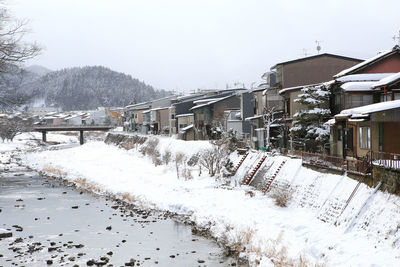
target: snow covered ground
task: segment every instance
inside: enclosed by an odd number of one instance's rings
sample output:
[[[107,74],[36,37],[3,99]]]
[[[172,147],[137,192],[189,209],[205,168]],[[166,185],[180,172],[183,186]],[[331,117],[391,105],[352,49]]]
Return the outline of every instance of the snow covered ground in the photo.
[[[400,236],[400,199],[395,196],[369,188],[364,184],[360,184],[352,200],[346,203],[358,182],[345,176],[317,172],[301,166],[301,160],[288,158],[281,156],[268,157],[263,166],[270,167],[264,177],[271,177],[277,170],[282,161],[287,160],[271,185],[272,192],[288,184],[293,192],[293,198],[287,208],[277,207],[270,193],[264,194],[247,186],[234,186],[256,164],[260,154],[250,153],[232,181],[230,186],[226,186],[226,178],[217,179],[208,176],[204,169],[200,177],[198,167],[191,168],[193,179],[177,179],[175,163],[155,167],[150,158],[141,154],[138,149],[126,150],[99,142],[90,142],[82,146],[61,150],[30,153],[24,156],[24,160],[30,167],[47,172],[95,189],[110,192],[148,207],[171,211],[187,215],[199,226],[207,228],[219,240],[232,246],[244,256],[248,257],[252,265],[271,266],[277,265],[286,266],[312,265],[317,264],[329,266],[400,266],[399,242]],[[189,158],[199,150],[212,146],[208,143],[201,141],[182,141],[169,138],[160,138],[159,149],[162,156],[166,149],[173,153],[182,152]],[[232,158],[236,163],[240,160],[239,156],[233,154]]]
[[[38,143],[42,138],[42,134],[38,132],[31,132],[29,133],[23,133],[19,134],[14,138],[13,142],[8,141],[0,142],[0,153],[3,152],[8,151],[25,149],[29,147],[36,147]],[[47,133],[47,141],[50,142],[68,144],[77,144],[79,141],[76,136],[68,136],[61,134]]]

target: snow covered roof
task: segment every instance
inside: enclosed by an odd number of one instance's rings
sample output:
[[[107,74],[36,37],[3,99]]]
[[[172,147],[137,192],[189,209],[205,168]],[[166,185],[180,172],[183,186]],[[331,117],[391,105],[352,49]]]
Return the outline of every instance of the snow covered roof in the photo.
[[[355,81],[347,82],[341,85],[341,88],[345,91],[371,91],[376,88],[384,86],[390,85],[399,81],[400,81],[400,72],[398,73],[387,73],[379,75],[375,75],[371,76],[371,80],[373,78],[377,78],[381,77],[382,78],[378,80],[364,81]],[[359,75],[348,75],[351,76],[361,76]],[[343,77],[347,77],[349,76],[345,76]]]
[[[377,82],[373,85],[373,88],[384,86],[387,86],[397,82],[400,81],[400,72],[399,72],[386,77]]]
[[[149,110],[151,111],[155,111],[167,109],[169,108],[169,106],[167,107],[160,107]]]
[[[378,81],[384,78],[393,74],[395,73],[368,73],[366,74],[354,74],[342,76],[336,79],[336,81],[341,82],[347,82],[374,81]]]
[[[319,85],[321,83],[316,83],[318,84],[313,84],[305,85],[290,87],[282,89],[279,92],[279,94],[282,94],[286,92],[300,90],[306,87]]]
[[[185,114],[180,114],[175,116],[175,118],[184,117],[190,116],[194,116],[194,114],[192,113],[187,113]]]
[[[336,121],[335,121],[334,117],[333,119],[330,119],[326,122],[323,124],[330,126],[334,125]]]
[[[200,105],[195,106],[190,109],[191,110],[197,109],[202,107],[210,105],[221,101],[229,98],[234,96],[236,95],[230,95],[228,96],[214,100],[211,101],[207,103]]]
[[[336,81],[332,80],[330,81],[321,83],[317,83],[313,84],[305,85],[298,86],[285,88],[280,90],[279,93],[280,95],[286,92],[291,91],[295,91],[300,90],[307,87],[311,87],[321,85],[328,86],[334,83]]]
[[[400,52],[400,47],[397,45],[391,49],[384,51],[383,51],[377,55],[358,64],[354,66],[344,70],[333,76],[335,78],[337,78],[345,75],[350,74],[367,66],[394,53]]]
[[[185,132],[190,129],[193,128],[194,125],[192,124],[189,125],[181,129],[181,132]]]
[[[369,114],[393,109],[400,108],[400,100],[395,100],[391,101],[383,102],[373,104],[345,110],[341,111],[339,115],[334,116],[338,118],[343,117],[355,117],[359,118],[360,117],[365,117],[365,115]]]
[[[263,115],[256,115],[258,116],[248,117],[244,119],[248,121],[250,120],[253,120],[258,119],[263,117]]]
[[[197,104],[200,103],[207,103],[212,101],[222,99],[220,98],[209,98],[205,99],[201,99],[193,101],[193,103]]]
[[[372,86],[373,86],[375,82],[349,82],[342,84],[341,87],[344,91],[348,92],[353,91],[372,91]]]

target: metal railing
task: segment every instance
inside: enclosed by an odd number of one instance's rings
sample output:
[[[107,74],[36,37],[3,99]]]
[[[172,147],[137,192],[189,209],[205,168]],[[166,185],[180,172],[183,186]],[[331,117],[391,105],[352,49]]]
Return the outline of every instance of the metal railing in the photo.
[[[307,152],[302,152],[302,158],[303,162],[311,165],[329,168],[343,170],[345,163],[344,165],[344,160],[343,158],[330,156],[326,154],[313,153]]]
[[[364,160],[350,160],[352,159],[344,160],[343,158],[339,157],[330,156],[326,154],[302,152],[302,159],[303,163],[314,166],[343,171],[347,171],[351,173],[359,174],[364,175],[368,173],[370,165],[368,161]]]
[[[371,151],[367,154],[367,158],[371,163],[371,164],[380,166],[384,167],[388,169],[400,170],[400,154],[383,152],[377,152]]]

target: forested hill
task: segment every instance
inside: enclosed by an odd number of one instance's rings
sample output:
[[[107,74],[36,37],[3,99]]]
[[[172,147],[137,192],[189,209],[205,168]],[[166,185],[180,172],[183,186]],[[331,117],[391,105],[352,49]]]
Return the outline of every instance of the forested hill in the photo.
[[[40,105],[60,107],[64,110],[80,110],[93,109],[102,106],[109,107],[124,106],[129,104],[133,101],[140,102],[163,97],[171,93],[163,90],[155,90],[153,87],[133,78],[129,75],[113,71],[107,68],[100,66],[88,66],[71,68],[50,72],[22,84],[20,90],[31,99],[36,106]]]

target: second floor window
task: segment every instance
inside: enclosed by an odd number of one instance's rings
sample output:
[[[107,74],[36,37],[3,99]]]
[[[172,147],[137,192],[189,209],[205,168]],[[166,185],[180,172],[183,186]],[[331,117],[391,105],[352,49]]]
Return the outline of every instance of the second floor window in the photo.
[[[347,94],[346,97],[346,108],[353,108],[368,105],[373,103],[373,96],[371,95],[353,94]]]

